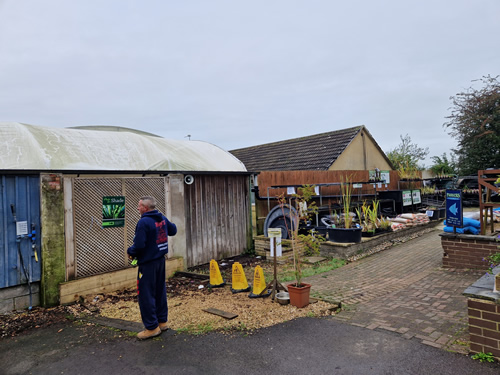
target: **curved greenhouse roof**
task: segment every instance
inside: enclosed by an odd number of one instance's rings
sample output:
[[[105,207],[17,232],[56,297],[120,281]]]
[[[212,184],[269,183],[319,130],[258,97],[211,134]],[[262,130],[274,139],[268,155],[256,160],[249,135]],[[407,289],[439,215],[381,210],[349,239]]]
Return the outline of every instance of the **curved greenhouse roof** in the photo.
[[[96,127],[60,128],[43,127],[13,122],[0,122],[0,168],[22,170],[82,170],[147,171],[203,171],[246,172],[246,166],[231,154],[212,144],[200,141],[182,141],[166,139],[136,130],[117,127]]]

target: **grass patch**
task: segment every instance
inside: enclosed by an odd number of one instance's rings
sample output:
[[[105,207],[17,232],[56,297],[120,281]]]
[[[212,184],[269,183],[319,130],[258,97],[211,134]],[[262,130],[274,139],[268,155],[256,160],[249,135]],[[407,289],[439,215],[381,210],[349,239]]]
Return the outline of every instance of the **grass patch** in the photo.
[[[304,278],[327,272],[338,268],[344,265],[345,261],[341,259],[334,258],[324,262],[312,265],[303,264],[302,273]],[[288,264],[284,265],[280,265],[278,268],[278,279],[283,282],[294,281],[295,279],[295,275],[294,271],[293,264]],[[267,281],[267,279],[272,279],[273,275],[270,273],[265,276]]]
[[[214,329],[211,323],[208,323],[204,324],[200,324],[196,325],[192,324],[184,328],[181,328],[176,331],[179,333],[185,333],[197,336],[198,335],[202,335],[210,332],[215,330]]]

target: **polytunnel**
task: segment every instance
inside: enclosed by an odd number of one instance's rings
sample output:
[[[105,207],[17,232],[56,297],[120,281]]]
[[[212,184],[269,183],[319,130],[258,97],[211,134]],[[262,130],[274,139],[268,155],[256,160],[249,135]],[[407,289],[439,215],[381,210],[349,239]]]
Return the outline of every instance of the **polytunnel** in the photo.
[[[208,142],[168,139],[132,129],[118,127],[102,126],[67,128],[57,128],[37,126],[14,122],[0,122],[0,164],[2,169],[31,170],[96,170],[135,171],[201,171],[246,172],[245,166],[230,153]]]

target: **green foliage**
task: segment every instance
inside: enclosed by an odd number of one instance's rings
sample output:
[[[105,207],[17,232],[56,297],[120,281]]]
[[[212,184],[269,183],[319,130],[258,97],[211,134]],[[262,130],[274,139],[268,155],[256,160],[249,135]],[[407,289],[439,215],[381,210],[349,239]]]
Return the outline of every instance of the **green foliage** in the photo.
[[[392,222],[387,219],[382,217],[379,222],[379,227],[384,230],[389,230],[391,228],[392,224]]]
[[[248,248],[247,248],[244,253],[245,255],[252,256],[256,256],[256,254],[255,247],[253,246]]]
[[[302,272],[302,277],[308,277],[327,272],[343,266],[345,264],[345,260],[334,258],[327,262],[323,262],[308,268],[304,268]],[[278,278],[284,282],[292,281],[295,280],[295,271],[280,270],[278,273]],[[271,277],[271,275],[266,275],[266,278]]]
[[[424,195],[434,194],[436,191],[436,186],[434,185],[432,186],[425,186],[421,188],[421,194]]]
[[[103,219],[111,219],[124,218],[125,216],[125,206],[121,205],[103,205],[102,211],[103,215]]]
[[[500,82],[494,77],[488,75],[479,80],[483,87],[479,89],[471,87],[464,92],[459,93],[450,98],[453,104],[451,115],[446,117],[449,121],[442,126],[449,129],[449,134],[459,142],[456,151],[459,156],[457,164],[460,175],[475,175],[478,170],[482,170],[492,167],[500,167]]]
[[[314,185],[304,185],[298,189],[298,193],[293,195],[295,199],[296,210],[290,210],[289,213],[291,223],[297,223],[296,225],[292,224],[292,228],[288,228],[290,235],[294,260],[294,273],[296,281],[296,285],[301,285],[302,276],[302,256],[301,252],[304,248],[309,254],[314,253],[319,253],[320,243],[324,241],[323,237],[310,233],[306,235],[302,234],[299,235],[299,223],[309,221],[318,211],[318,207],[314,201],[311,202],[311,198],[315,195]],[[284,214],[284,209],[286,201],[282,194],[278,199],[279,204]]]
[[[316,233],[311,233],[311,230],[307,235],[301,234],[298,235],[301,243],[304,245],[304,251],[305,255],[311,256],[312,255],[319,254],[320,250],[320,247],[321,243],[326,241],[326,239],[322,236]]]
[[[491,352],[485,353],[483,351],[472,356],[472,359],[477,360],[475,359],[479,359],[480,362],[493,362],[495,361],[494,357]]]
[[[177,332],[181,333],[185,333],[193,335],[202,335],[210,332],[214,330],[213,325],[212,327],[211,323],[207,323],[205,324],[200,324],[196,325],[192,324],[188,325],[187,327],[178,329]]]
[[[342,178],[341,184],[342,200],[343,210],[344,218],[343,216],[344,224],[344,228],[351,228],[352,222],[352,218],[350,215],[350,209],[352,197],[352,185],[350,182],[350,176],[348,177]]]
[[[456,173],[456,161],[452,153],[450,156],[450,159],[448,159],[447,154],[443,152],[442,156],[436,156],[430,157],[434,164],[429,168],[435,176],[452,175]]]
[[[407,133],[404,137],[400,134],[401,144],[394,149],[386,153],[386,155],[392,163],[394,168],[399,171],[416,171],[420,170],[424,168],[423,166],[419,166],[418,163],[425,159],[425,158],[429,152],[428,148],[422,148],[412,142],[411,138]]]
[[[500,264],[500,252],[499,252],[492,254],[484,259],[483,257],[483,261],[487,262],[489,266],[488,271],[488,273],[492,273],[493,269]]]
[[[375,229],[379,227],[380,220],[378,217],[379,205],[379,201],[374,200],[370,206],[365,200],[362,205],[360,210],[356,209],[359,220],[360,219],[362,227],[364,232],[368,231],[375,231]]]

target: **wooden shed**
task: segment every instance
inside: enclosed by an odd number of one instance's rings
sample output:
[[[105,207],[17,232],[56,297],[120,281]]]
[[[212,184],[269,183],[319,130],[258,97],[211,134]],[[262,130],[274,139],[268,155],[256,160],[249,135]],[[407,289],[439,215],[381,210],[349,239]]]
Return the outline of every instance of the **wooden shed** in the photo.
[[[240,254],[252,246],[249,174],[242,163],[228,152],[206,142],[170,140],[132,129],[103,127],[68,129],[50,128],[10,122],[0,122],[0,156],[2,187],[0,198],[0,224],[5,230],[0,239],[0,246],[5,250],[0,255],[0,311],[8,311],[38,304],[49,305],[71,302],[86,294],[106,292],[135,285],[137,270],[130,266],[126,253],[127,247],[131,245],[138,217],[137,202],[141,196],[152,195],[158,200],[157,208],[178,225],[178,234],[170,239],[167,266],[170,271],[181,269]],[[110,219],[105,216],[103,207],[110,202],[124,207],[124,217]],[[32,237],[32,227],[36,234]]]

